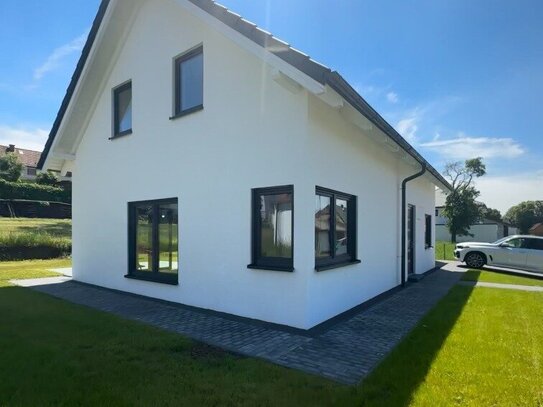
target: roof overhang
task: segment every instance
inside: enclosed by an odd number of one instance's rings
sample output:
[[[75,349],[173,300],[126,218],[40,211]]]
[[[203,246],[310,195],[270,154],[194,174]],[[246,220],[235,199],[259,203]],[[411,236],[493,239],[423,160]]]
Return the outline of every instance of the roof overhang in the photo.
[[[249,51],[257,55],[271,65],[275,70],[275,80],[286,80],[303,87],[333,107],[343,107],[345,102],[361,115],[356,119],[364,126],[374,126],[387,136],[382,140],[389,149],[404,152],[407,159],[416,165],[425,166],[429,175],[436,186],[446,192],[452,189],[450,185],[436,169],[431,165],[381,116],[373,109],[339,73],[313,60],[307,55],[299,51],[248,21],[211,0],[177,0],[185,9],[203,19],[209,24],[234,40]],[[65,161],[75,160],[75,151],[68,151],[58,148],[58,134],[62,133],[67,117],[72,113],[72,109],[91,61],[112,11],[118,0],[102,0],[85,45],[50,133],[38,165],[38,169],[49,168],[56,159],[55,166],[63,168]],[[136,8],[139,2],[132,0],[124,3]]]

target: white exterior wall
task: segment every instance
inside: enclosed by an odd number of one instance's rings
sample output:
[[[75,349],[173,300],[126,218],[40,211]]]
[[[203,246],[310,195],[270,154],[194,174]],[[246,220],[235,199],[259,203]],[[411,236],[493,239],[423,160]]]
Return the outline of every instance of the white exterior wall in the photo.
[[[314,236],[306,232],[309,237],[307,272],[310,276],[308,291],[309,295],[309,325],[315,325],[328,319],[400,284],[401,246],[401,181],[421,169],[405,165],[400,158],[380,145],[358,128],[346,121],[337,110],[332,109],[316,98],[312,97],[309,104],[309,141],[307,153],[310,165],[307,174],[311,197],[313,200],[315,185],[336,190],[357,196],[358,257],[362,263],[319,272],[313,271]],[[435,186],[424,177],[408,183],[407,202],[416,206],[416,248],[415,273],[422,273],[435,267],[435,257],[433,248],[426,250],[424,244],[425,214],[434,215]],[[314,215],[310,205],[306,215],[306,223],[313,225]]]
[[[469,241],[476,242],[493,242],[503,237],[503,232],[499,233],[497,224],[484,224],[480,225],[472,225],[468,232],[474,236],[470,236],[458,235],[456,240],[460,243]],[[445,225],[436,225],[437,240],[442,241],[450,241],[451,237],[450,233]]]
[[[338,117],[338,113],[302,90],[293,93],[275,82],[267,65],[183,10],[172,0],[149,0],[143,6],[99,97],[77,152],[73,180],[73,273],[76,280],[195,306],[307,329],[399,284],[400,228],[400,181],[418,170],[404,164],[393,154],[366,137],[356,128]],[[177,197],[179,201],[179,286],[173,286],[124,278],[128,269],[127,202],[134,201]],[[249,269],[251,241],[251,188],[294,184],[294,273]],[[358,196],[358,251],[361,264],[317,273],[314,269],[314,213],[316,184]],[[174,57],[202,42],[204,49],[204,110],[175,120],[167,120],[172,113],[172,66]],[[424,250],[424,213],[433,215],[434,187],[425,177],[409,183],[408,202],[417,205],[417,273],[424,272],[434,266],[433,250]],[[133,134],[111,141],[111,88],[132,79],[133,109]]]

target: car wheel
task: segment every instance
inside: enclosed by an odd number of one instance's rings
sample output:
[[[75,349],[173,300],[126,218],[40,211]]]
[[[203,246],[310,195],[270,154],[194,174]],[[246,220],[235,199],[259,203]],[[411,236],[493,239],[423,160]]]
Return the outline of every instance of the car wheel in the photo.
[[[467,254],[464,260],[468,267],[477,269],[481,268],[486,264],[486,260],[485,256],[481,253],[477,252],[472,252],[468,254]]]

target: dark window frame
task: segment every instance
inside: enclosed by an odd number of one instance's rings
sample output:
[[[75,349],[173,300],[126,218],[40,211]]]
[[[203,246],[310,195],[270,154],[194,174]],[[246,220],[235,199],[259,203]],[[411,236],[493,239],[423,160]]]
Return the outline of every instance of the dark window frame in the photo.
[[[317,186],[315,190],[315,195],[325,196],[330,198],[330,233],[329,237],[331,255],[326,257],[315,257],[315,271],[321,271],[341,267],[352,264],[356,264],[362,262],[357,257],[357,196]],[[341,199],[347,201],[347,253],[342,255],[337,256],[335,244],[336,240],[336,199]]]
[[[433,231],[432,224],[432,216],[429,214],[425,214],[425,249],[429,249],[433,247],[432,242],[432,235]]]
[[[128,271],[125,277],[128,278],[174,285],[178,285],[179,266],[176,274],[159,272],[159,211],[160,205],[169,204],[174,204],[178,205],[178,198],[166,198],[164,199],[148,200],[128,202]],[[152,234],[152,264],[151,271],[138,271],[136,265],[136,256],[137,232],[135,211],[137,206],[147,205],[152,206],[153,213]],[[179,246],[179,236],[177,240]],[[177,249],[179,254],[179,247]]]
[[[112,89],[113,97],[113,123],[112,130],[113,134],[110,139],[114,139],[134,133],[133,132],[133,122],[131,117],[131,126],[129,130],[119,131],[120,124],[119,109],[119,94],[130,88],[130,93],[131,103],[133,103],[132,80],[129,80],[120,85]]]
[[[202,71],[202,104],[186,109],[182,109],[180,78],[180,72],[182,63],[189,60],[197,55],[202,54],[202,60],[203,58],[203,44],[196,47],[174,58],[174,90],[173,95],[174,99],[173,116],[169,119],[172,120],[204,109],[203,98],[204,76]],[[202,62],[202,70],[204,68]]]
[[[284,185],[280,186],[257,188],[253,188],[251,195],[251,252],[252,262],[247,267],[251,269],[261,269],[290,272],[294,271],[293,261],[294,255],[294,185]],[[260,255],[261,251],[261,225],[262,221],[260,211],[260,197],[263,195],[277,195],[280,194],[290,194],[292,207],[291,216],[291,258],[269,257],[264,257]]]

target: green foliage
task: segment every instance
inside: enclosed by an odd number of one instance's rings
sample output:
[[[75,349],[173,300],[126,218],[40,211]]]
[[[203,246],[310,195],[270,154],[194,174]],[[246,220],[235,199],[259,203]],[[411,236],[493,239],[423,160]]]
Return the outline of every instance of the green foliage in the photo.
[[[17,182],[19,179],[23,168],[23,164],[19,160],[18,156],[13,153],[8,153],[1,157],[0,158],[0,179],[11,182]]]
[[[61,188],[47,185],[40,185],[35,183],[17,182],[10,182],[0,179],[0,199],[20,199],[42,201],[48,201],[70,203],[71,201],[71,195],[70,191],[66,191]]]
[[[445,174],[450,180],[452,187],[452,192],[447,196],[443,213],[447,218],[447,226],[451,234],[451,241],[456,242],[456,235],[469,235],[469,229],[470,225],[477,221],[482,215],[480,206],[475,201],[480,194],[472,184],[474,178],[480,177],[486,174],[486,168],[481,157],[469,159],[463,163],[457,162],[447,164],[445,170]]]
[[[58,178],[55,173],[51,172],[52,171],[48,171],[46,172],[42,172],[38,174],[36,178],[36,182],[41,185],[45,185],[56,186],[58,183]]]
[[[543,222],[543,201],[524,201],[508,210],[504,218],[510,223],[518,227],[521,233],[526,233],[529,231],[530,227],[539,222]]]
[[[4,261],[6,260],[39,259],[63,257],[70,255],[71,251],[71,221],[54,219],[0,218],[0,260]]]
[[[503,219],[500,211],[496,209],[490,208],[489,208],[485,205],[483,205],[481,209],[481,216],[487,219],[496,221],[501,222]]]
[[[456,243],[456,235],[469,235],[469,227],[478,220],[481,215],[480,208],[475,201],[479,194],[479,193],[473,186],[466,189],[460,189],[451,193],[447,196],[443,213],[447,218],[447,226],[451,234],[451,241]]]
[[[69,256],[71,252],[71,239],[63,237],[58,237],[50,235],[46,233],[34,232],[12,233],[0,233],[0,261],[8,260],[39,259],[45,259],[63,257]]]

